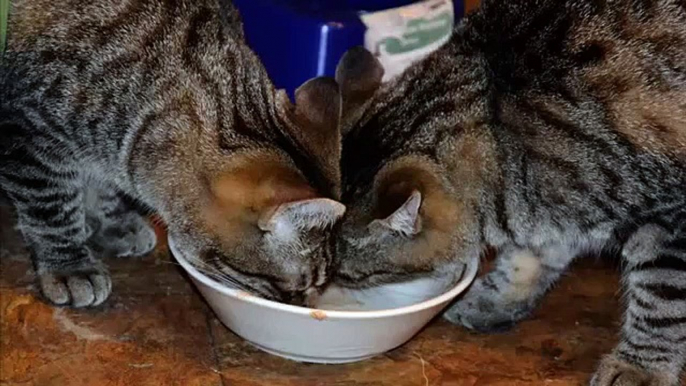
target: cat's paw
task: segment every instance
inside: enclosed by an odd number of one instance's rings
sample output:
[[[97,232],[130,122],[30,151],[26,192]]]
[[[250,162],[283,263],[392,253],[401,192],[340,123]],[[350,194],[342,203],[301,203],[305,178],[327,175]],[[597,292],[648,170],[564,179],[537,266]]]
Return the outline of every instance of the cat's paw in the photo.
[[[106,300],[111,292],[112,286],[111,279],[105,267],[98,263],[94,262],[76,270],[64,271],[46,272],[39,274],[39,282],[43,295],[52,303],[56,305],[69,306],[76,308],[89,307],[100,305]]]
[[[486,333],[503,332],[511,329],[520,321],[526,318],[531,314],[533,307],[525,303],[520,302],[516,303],[510,303],[504,302],[500,299],[493,299],[487,294],[471,291],[458,301],[443,314],[444,318],[454,324],[460,325],[471,330]]]
[[[131,211],[123,214],[116,219],[103,225],[91,238],[89,242],[93,247],[94,250],[101,252],[107,255],[119,257],[142,256],[147,254],[155,248],[157,241],[155,230],[148,221],[136,212]]]
[[[651,373],[625,361],[620,360],[613,356],[608,356],[602,360],[600,365],[590,382],[590,386],[677,386],[680,382],[667,374]]]

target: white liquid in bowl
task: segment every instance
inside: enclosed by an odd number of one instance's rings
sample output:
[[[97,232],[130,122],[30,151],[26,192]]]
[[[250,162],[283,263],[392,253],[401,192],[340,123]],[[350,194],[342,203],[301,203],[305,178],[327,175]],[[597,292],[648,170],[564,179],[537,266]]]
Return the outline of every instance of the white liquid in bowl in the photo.
[[[435,277],[423,278],[405,282],[383,285],[366,289],[352,289],[344,288],[334,285],[329,286],[320,297],[316,304],[317,308],[323,310],[350,311],[369,311],[399,308],[417,304],[440,295],[453,288],[463,274],[459,270],[453,274],[441,277]]]

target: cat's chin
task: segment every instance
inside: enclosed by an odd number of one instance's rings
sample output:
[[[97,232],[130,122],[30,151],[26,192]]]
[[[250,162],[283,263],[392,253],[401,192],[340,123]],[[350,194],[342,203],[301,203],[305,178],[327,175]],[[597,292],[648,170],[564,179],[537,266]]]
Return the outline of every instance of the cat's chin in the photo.
[[[398,284],[430,276],[432,275],[379,275],[360,281],[356,281],[345,279],[333,280],[332,285],[342,288],[352,290],[365,290],[391,284]]]
[[[322,287],[320,288],[313,287],[285,296],[276,296],[272,294],[262,294],[257,291],[250,291],[267,300],[294,306],[311,308],[315,308],[318,303],[320,298],[327,287]]]
[[[302,306],[310,308],[315,308],[318,303],[320,298],[322,294],[322,290],[318,288],[311,287],[305,291],[304,296],[304,300]]]
[[[335,277],[331,285],[350,290],[365,290],[388,285],[399,285],[406,283],[423,280],[457,280],[463,273],[467,265],[462,262],[453,262],[427,271],[419,271],[411,273],[383,274],[368,276],[363,280],[354,280],[339,276]]]

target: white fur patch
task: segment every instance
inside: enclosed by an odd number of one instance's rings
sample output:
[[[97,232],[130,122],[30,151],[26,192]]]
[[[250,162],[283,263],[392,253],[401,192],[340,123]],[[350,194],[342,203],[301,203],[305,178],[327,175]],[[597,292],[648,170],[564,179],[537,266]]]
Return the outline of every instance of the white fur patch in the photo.
[[[529,250],[524,250],[516,252],[512,257],[511,262],[512,266],[511,271],[511,277],[512,289],[507,296],[513,301],[521,301],[529,298],[538,285],[538,280],[542,272],[540,258],[536,256]]]

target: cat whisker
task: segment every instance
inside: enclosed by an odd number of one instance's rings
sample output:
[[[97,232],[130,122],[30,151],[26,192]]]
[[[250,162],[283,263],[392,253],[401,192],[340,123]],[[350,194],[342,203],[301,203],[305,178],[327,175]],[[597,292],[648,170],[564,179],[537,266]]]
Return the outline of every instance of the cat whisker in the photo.
[[[224,272],[222,272],[219,268],[207,263],[200,260],[192,260],[191,263],[199,272],[204,274],[216,280],[222,284],[243,290],[247,290],[246,286],[236,279],[228,275]]]
[[[217,281],[221,284],[243,290],[247,290],[245,286],[237,280],[223,272],[218,268],[200,260],[192,260],[190,262],[193,267],[201,273]],[[170,261],[160,260],[159,263],[183,267],[182,265],[174,261]]]

